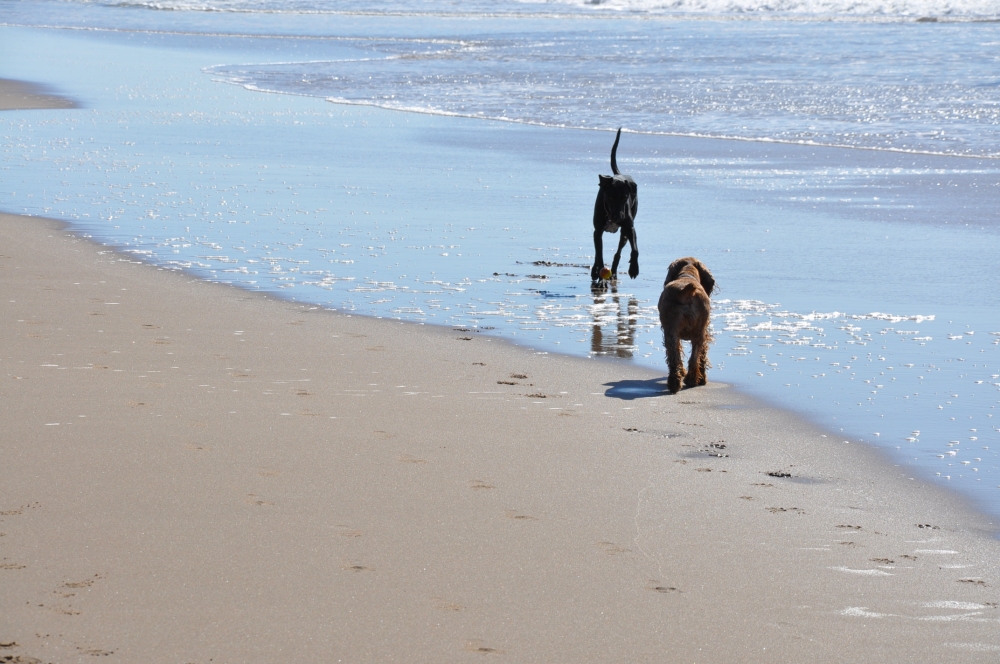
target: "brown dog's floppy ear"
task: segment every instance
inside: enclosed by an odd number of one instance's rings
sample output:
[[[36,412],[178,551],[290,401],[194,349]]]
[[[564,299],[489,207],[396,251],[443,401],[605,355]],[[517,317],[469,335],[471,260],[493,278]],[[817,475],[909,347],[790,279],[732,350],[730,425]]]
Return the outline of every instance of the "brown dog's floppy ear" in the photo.
[[[695,261],[695,265],[699,273],[699,279],[701,284],[707,295],[711,296],[713,290],[715,285],[715,279],[707,268],[699,261]]]
[[[664,285],[673,281],[679,276],[680,272],[687,263],[687,259],[677,259],[670,264]]]

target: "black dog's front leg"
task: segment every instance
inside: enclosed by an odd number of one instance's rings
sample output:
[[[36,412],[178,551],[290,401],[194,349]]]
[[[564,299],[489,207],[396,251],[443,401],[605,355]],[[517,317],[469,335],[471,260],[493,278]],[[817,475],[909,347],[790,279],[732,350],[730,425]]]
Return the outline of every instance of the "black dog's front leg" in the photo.
[[[628,273],[631,279],[635,279],[639,274],[639,268],[638,261],[639,253],[637,243],[637,235],[634,227],[632,227],[629,239],[631,251],[629,262],[629,268]]]
[[[596,281],[600,280],[600,272],[604,265],[603,260],[603,229],[594,229],[595,261],[591,273],[592,281],[596,282]]]
[[[612,272],[617,277],[617,269],[620,261],[621,253],[626,243],[630,243],[631,247],[628,275],[633,279],[637,277],[639,273],[637,240],[634,227],[627,229],[623,227],[621,230],[621,236],[617,252],[614,257]]]
[[[628,240],[628,236],[624,228],[621,231],[618,247],[613,259],[611,270],[613,278],[617,278],[617,272],[620,261],[622,251],[625,245]]]

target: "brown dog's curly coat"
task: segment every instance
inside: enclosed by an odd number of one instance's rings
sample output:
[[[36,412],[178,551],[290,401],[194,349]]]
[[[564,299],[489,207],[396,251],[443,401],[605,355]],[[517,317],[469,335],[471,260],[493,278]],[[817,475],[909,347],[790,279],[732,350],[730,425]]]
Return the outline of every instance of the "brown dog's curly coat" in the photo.
[[[716,282],[707,268],[697,258],[685,257],[674,261],[669,267],[658,305],[669,373],[667,386],[670,393],[679,392],[682,380],[685,388],[707,384],[706,371],[709,365],[707,348],[713,340],[709,329],[710,315],[710,297]],[[691,353],[686,373],[683,364],[682,339],[692,342]]]

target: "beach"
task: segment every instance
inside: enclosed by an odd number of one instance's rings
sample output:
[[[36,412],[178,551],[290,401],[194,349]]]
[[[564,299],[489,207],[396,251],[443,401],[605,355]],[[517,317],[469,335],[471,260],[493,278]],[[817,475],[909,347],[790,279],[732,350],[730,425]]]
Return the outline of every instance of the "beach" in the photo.
[[[995,202],[1000,163],[994,158],[765,141],[623,132],[617,164],[639,183],[640,275],[606,291],[592,291],[587,276],[594,257],[589,230],[598,174],[607,174],[614,130],[563,127],[379,106],[380,101],[426,86],[423,79],[395,81],[330,98],[315,68],[370,66],[374,80],[422,58],[394,53],[457,48],[467,76],[481,76],[475,61],[462,54],[529,41],[547,54],[553,37],[572,53],[588,49],[593,19],[457,17],[441,21],[389,16],[344,16],[277,11],[274,24],[262,25],[266,12],[151,11],[87,3],[43,2],[31,16],[44,24],[66,20],[73,29],[1,26],[0,55],[10,79],[42,82],[81,108],[0,113],[2,211],[62,219],[80,234],[155,264],[199,277],[347,313],[477,330],[543,352],[614,358],[659,372],[664,359],[655,306],[670,260],[695,255],[715,273],[713,377],[847,437],[882,448],[921,477],[961,493],[987,514],[1000,515],[1000,431],[994,421],[1000,384],[998,295],[991,276],[1000,241]],[[745,47],[791,31],[802,44],[850,38],[868,50],[853,72],[887,46],[901,48],[918,36],[934,58],[961,50],[966,78],[982,80],[993,70],[974,60],[977,44],[1000,25],[861,25],[867,37],[857,40],[853,23],[665,21],[640,18],[616,20],[621,54],[633,53],[637,37],[671,44],[712,39],[717,51],[734,52],[719,76],[722,86],[743,63],[760,61],[758,79],[770,74],[770,56]],[[552,97],[544,85],[535,104],[512,106],[528,115],[550,109]],[[570,105],[565,112],[612,122],[619,113]],[[442,90],[443,97],[477,99],[477,92],[463,85]],[[967,146],[992,155],[990,134]],[[795,104],[802,86],[774,94]],[[888,83],[870,94],[890,98],[898,88]],[[295,93],[296,82],[316,80],[318,88]],[[948,113],[983,114],[963,103]],[[822,87],[810,105],[837,94]],[[775,122],[785,135],[799,123]],[[595,100],[598,109],[628,100]],[[697,58],[678,69],[704,67]],[[975,96],[999,89],[982,84]],[[928,133],[909,130],[907,142]]]
[[[927,485],[873,451],[762,405],[718,382],[667,397],[662,374],[609,361],[542,354],[478,333],[329,312],[158,268],[82,239],[54,220],[1,216],[3,430],[0,641],[11,661],[71,662],[107,655],[110,661],[464,661],[486,656],[508,661],[993,661],[996,657],[998,550],[994,524],[939,488]]]
[[[641,276],[606,289],[588,287],[589,215],[613,134],[586,125],[602,118],[570,105],[582,124],[561,127],[557,94],[513,79],[509,88],[410,80],[451,63],[472,81],[497,53],[536,72],[591,48],[594,10],[470,5],[462,11],[405,1],[379,12],[294,9],[270,0],[214,9],[72,2],[23,6],[0,0],[8,16],[1,32],[0,195],[0,404],[0,662],[466,661],[989,661],[1000,654],[998,593],[996,372],[995,163],[988,113],[955,123],[956,136],[923,132],[924,107],[854,136],[847,104],[826,110],[839,120],[817,130],[858,144],[793,144],[795,121],[747,122],[775,140],[624,132],[617,162],[640,183]],[[668,260],[689,253],[705,260],[717,279],[708,385],[668,395],[655,302]],[[749,37],[767,63],[774,35],[843,35],[853,30],[833,22],[662,21],[616,16],[622,56],[656,68],[659,34],[711,39],[698,66]],[[858,43],[910,45],[911,29],[963,63],[994,26],[881,26],[860,22]],[[540,120],[488,117],[460,105],[492,102],[504,88]],[[992,94],[977,60],[963,81],[984,110]],[[707,113],[704,129],[734,127],[732,115]],[[745,96],[724,87],[690,103]],[[634,112],[635,123],[659,121],[659,111]],[[590,89],[576,71],[565,89]],[[875,86],[872,109],[893,95]]]

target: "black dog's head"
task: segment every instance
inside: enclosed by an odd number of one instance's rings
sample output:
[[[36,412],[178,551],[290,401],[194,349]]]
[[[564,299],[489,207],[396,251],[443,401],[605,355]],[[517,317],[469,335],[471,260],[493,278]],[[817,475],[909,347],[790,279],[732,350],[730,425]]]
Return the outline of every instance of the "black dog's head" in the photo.
[[[599,189],[602,196],[604,209],[608,219],[619,226],[631,226],[637,212],[637,185],[630,176],[617,174],[613,176],[599,175]]]

